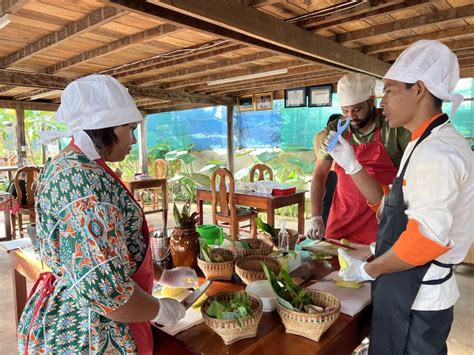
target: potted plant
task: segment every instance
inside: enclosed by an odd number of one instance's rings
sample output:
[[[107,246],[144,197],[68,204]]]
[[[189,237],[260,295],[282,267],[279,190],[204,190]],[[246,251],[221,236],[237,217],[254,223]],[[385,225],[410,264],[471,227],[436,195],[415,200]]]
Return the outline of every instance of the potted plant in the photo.
[[[196,230],[196,225],[199,220],[199,216],[197,212],[190,213],[190,202],[186,201],[181,211],[181,213],[174,202],[173,207],[173,213],[175,221],[175,228],[170,239],[171,254],[173,262],[176,267],[183,266],[197,268],[197,256],[199,252],[199,234]]]

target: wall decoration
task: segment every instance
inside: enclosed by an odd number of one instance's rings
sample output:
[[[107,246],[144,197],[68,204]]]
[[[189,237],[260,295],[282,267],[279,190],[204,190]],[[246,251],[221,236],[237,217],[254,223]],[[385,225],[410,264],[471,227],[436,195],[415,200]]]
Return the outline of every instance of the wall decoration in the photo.
[[[237,105],[238,103],[238,111],[241,112],[252,111],[254,110],[254,106],[253,95],[247,95],[245,96],[239,97],[238,100]]]
[[[321,85],[315,86],[308,87],[308,107],[319,107],[332,106],[332,85]]]
[[[273,109],[273,94],[274,93],[270,92],[269,93],[265,93],[257,94],[254,95],[255,108],[257,111],[262,110],[269,110]]]
[[[285,108],[302,107],[306,107],[306,88],[295,88],[291,89],[285,89]]]

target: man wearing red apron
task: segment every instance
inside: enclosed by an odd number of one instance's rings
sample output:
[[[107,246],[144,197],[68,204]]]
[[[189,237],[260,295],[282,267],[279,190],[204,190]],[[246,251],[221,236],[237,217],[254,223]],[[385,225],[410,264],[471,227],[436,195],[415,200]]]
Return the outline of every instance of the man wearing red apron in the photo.
[[[396,174],[403,152],[409,140],[409,132],[402,128],[395,129],[388,126],[380,110],[375,108],[375,78],[361,74],[347,74],[338,81],[338,96],[344,117],[350,117],[351,121],[348,129],[344,132],[344,136],[351,144],[358,159],[373,179],[384,185],[391,183]],[[352,181],[351,177],[336,163],[337,183],[326,227],[323,222],[321,212],[326,180],[333,160],[326,150],[327,145],[323,143],[318,153],[311,185],[311,194],[312,216],[309,220],[307,235],[311,238],[316,239],[323,236],[339,239],[343,238],[355,243],[368,244],[376,240],[377,224],[374,212],[367,205],[366,201]],[[327,126],[324,142],[330,131],[336,130],[337,121]]]
[[[453,307],[459,297],[459,292],[453,272],[453,266],[463,261],[473,240],[474,188],[474,161],[472,152],[466,140],[452,125],[447,114],[442,112],[442,101],[452,101],[451,118],[464,98],[453,91],[459,79],[459,65],[456,55],[445,45],[437,41],[421,40],[408,47],[399,57],[384,77],[384,95],[381,106],[391,127],[405,126],[411,133],[411,140],[403,157],[401,167],[391,187],[389,194],[384,197],[382,186],[371,178],[358,161],[349,143],[342,137],[330,155],[351,175],[354,182],[377,213],[380,220],[375,251],[375,259],[369,263],[351,256],[339,248],[340,257],[346,259],[348,265],[339,271],[339,275],[346,281],[372,281],[373,314],[369,348],[369,354],[380,355],[424,354],[443,355],[447,353],[446,340],[449,334],[454,315]]]

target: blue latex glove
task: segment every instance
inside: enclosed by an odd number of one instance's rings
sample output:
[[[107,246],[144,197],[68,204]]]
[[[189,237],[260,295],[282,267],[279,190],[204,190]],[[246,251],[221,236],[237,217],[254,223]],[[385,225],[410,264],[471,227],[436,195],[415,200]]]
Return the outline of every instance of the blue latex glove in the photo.
[[[328,152],[337,164],[341,166],[345,171],[347,175],[352,175],[360,171],[362,168],[361,164],[357,160],[355,153],[351,145],[339,134],[338,142],[332,150]],[[335,131],[331,131],[327,138],[327,142],[330,142],[336,133]]]

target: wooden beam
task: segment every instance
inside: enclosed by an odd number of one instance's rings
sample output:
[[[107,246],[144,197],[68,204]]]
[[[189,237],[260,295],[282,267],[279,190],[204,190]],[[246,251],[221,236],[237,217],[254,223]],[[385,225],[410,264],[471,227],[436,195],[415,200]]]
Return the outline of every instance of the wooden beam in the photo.
[[[302,59],[310,60],[323,63],[335,67],[370,74],[381,78],[389,68],[388,64],[354,50],[338,44],[331,40],[315,34],[291,24],[282,21],[272,16],[232,0],[166,0],[157,2],[158,6],[145,2],[134,0],[109,0],[110,2],[130,11],[142,13],[175,23],[233,40],[286,54]]]
[[[370,54],[382,52],[397,49],[401,49],[405,48],[419,40],[425,39],[426,40],[451,40],[454,38],[465,37],[474,34],[474,26],[468,26],[464,27],[428,33],[421,35],[417,35],[395,40],[382,43],[377,45],[369,46],[365,47],[362,49],[365,53]]]
[[[80,54],[61,62],[52,65],[43,71],[50,74],[56,73],[69,67],[89,61],[112,53],[118,50],[122,50],[127,48],[168,34],[180,29],[177,27],[169,24],[165,24],[141,32],[136,34],[124,37],[118,40],[114,41]]]
[[[171,72],[155,75],[151,75],[133,82],[134,85],[142,85],[160,81],[164,81],[167,79],[173,79],[183,76],[197,74],[205,72],[206,73],[213,70],[220,69],[231,66],[249,63],[258,60],[266,59],[275,56],[275,54],[268,52],[261,52],[230,59],[226,59],[220,60],[211,64],[206,64],[183,69]],[[262,72],[272,70],[267,67],[269,66],[262,66]]]
[[[47,49],[53,48],[67,40],[69,40],[117,18],[127,13],[112,7],[104,7],[89,14],[77,21],[71,23],[57,31],[43,37],[37,41],[30,44],[16,52],[0,60],[0,68],[6,68],[19,61],[27,59]]]
[[[456,52],[457,50],[461,50],[471,48],[474,50],[474,38],[470,38],[468,39],[463,39],[452,41],[445,43],[452,51]],[[397,57],[401,54],[403,50],[396,50],[398,51],[394,51],[385,53],[381,56],[384,61],[391,61],[396,60]]]
[[[227,167],[232,174],[234,173],[234,128],[233,111],[234,105],[229,105],[226,107],[227,119]]]
[[[39,102],[30,102],[20,101],[8,100],[0,99],[0,108],[7,109],[17,109],[28,110],[47,111],[56,112],[59,105],[55,104]]]
[[[25,87],[44,88],[55,90],[62,90],[73,80],[57,76],[46,74],[33,74],[24,72],[12,71],[0,69],[0,84],[21,86]],[[212,96],[200,94],[195,94],[180,90],[167,90],[147,88],[135,86],[127,85],[129,92],[132,96],[138,96],[168,100],[192,102],[199,102],[223,105],[228,104],[231,100],[225,97]]]
[[[24,109],[17,108],[15,111],[16,115],[15,124],[15,133],[16,147],[18,162],[17,164],[19,168],[23,167],[27,164],[26,157],[27,146],[26,145],[26,139],[24,123]]]
[[[147,122],[146,115],[138,126],[138,138],[139,154],[139,158],[140,172],[144,174],[148,174],[148,162],[147,139]]]
[[[363,20],[369,20],[374,17],[382,15],[389,15],[397,11],[402,10],[415,9],[421,5],[429,2],[432,0],[411,0],[407,1],[399,0],[388,0],[386,1],[371,1],[371,5],[368,9],[358,7],[345,11],[322,17],[304,19],[295,23],[297,25],[311,31],[317,31],[323,29],[327,29],[336,26],[350,23],[351,22]]]
[[[179,51],[186,53],[178,57],[178,54],[172,54],[176,51],[165,53],[128,64],[123,65],[113,68],[101,71],[100,73],[103,74],[111,75],[117,78],[130,76],[166,67],[169,67],[197,60],[211,58],[226,53],[245,48],[244,46],[232,44],[227,41],[220,41],[223,45],[217,45],[212,42],[181,49]],[[210,49],[205,49],[207,45]],[[191,54],[186,54],[187,50]]]
[[[208,107],[211,105],[205,104],[191,104],[187,103],[189,104],[185,104],[169,105],[170,104],[162,105],[158,105],[154,107],[147,109],[147,113],[150,114],[154,114],[164,112],[178,111],[185,110],[200,108]]]
[[[3,0],[1,4],[1,11],[0,16],[2,16],[6,13],[13,14],[22,9],[30,0]]]
[[[453,21],[457,21],[474,16],[474,6],[470,5],[459,7],[424,15],[414,17],[402,20],[397,20],[393,22],[373,26],[363,29],[341,34],[334,37],[338,43],[349,43],[357,40],[370,38],[375,36],[379,36],[385,34],[394,34],[409,29],[414,29],[430,25],[435,25],[442,24]]]

